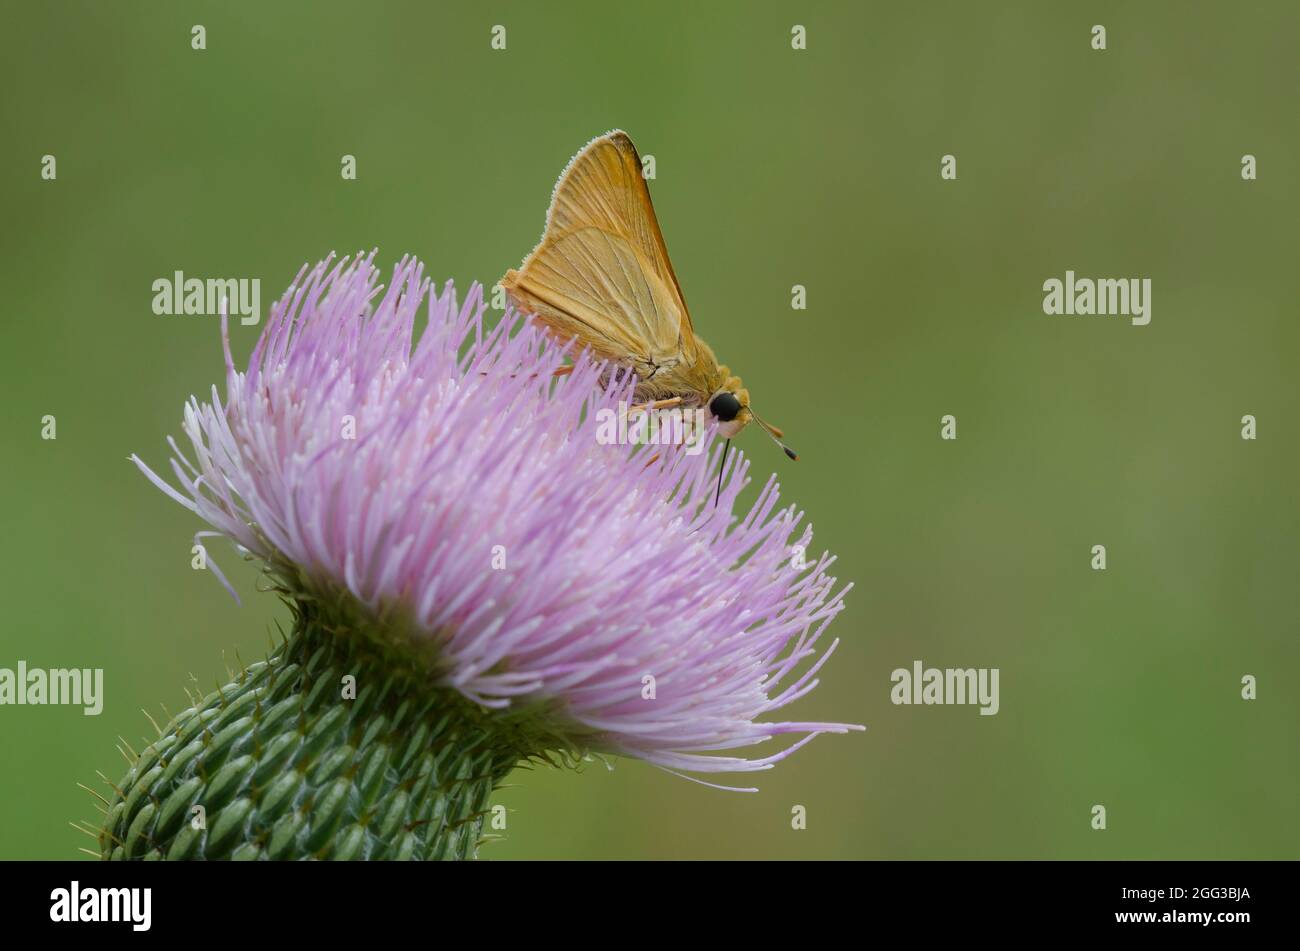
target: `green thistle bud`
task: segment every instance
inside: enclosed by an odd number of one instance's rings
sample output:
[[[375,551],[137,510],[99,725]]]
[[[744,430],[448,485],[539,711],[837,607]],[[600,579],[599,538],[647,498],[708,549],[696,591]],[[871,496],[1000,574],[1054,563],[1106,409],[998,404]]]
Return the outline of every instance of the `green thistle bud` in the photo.
[[[566,748],[563,755],[577,755],[561,736],[538,729],[550,717],[535,705],[496,711],[472,703],[451,688],[431,686],[428,661],[410,641],[376,636],[376,630],[328,623],[297,602],[295,630],[278,650],[173,719],[137,758],[115,790],[99,840],[104,859],[460,859],[476,857],[491,792],[520,760],[547,757],[546,749]]]

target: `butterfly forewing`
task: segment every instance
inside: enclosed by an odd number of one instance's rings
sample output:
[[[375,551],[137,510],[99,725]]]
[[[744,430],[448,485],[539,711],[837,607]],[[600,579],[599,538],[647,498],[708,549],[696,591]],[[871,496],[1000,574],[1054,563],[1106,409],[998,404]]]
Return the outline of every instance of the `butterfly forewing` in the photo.
[[[593,141],[573,159],[557,183],[541,242],[518,270],[507,273],[502,285],[526,309],[536,312],[540,320],[560,337],[574,338],[600,356],[632,366],[644,382],[694,358],[695,346],[689,315],[664,245],[635,148],[624,132],[614,132]]]

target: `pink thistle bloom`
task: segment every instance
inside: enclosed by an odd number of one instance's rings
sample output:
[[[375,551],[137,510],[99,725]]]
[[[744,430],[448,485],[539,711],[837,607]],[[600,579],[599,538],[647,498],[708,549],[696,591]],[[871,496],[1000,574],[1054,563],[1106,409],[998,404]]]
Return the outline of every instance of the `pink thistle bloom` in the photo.
[[[645,447],[603,444],[596,435],[598,411],[632,400],[633,380],[619,380],[585,354],[575,355],[570,376],[553,378],[567,352],[513,312],[488,329],[481,286],[474,285],[461,305],[450,283],[438,295],[414,258],[402,258],[385,289],[372,254],[305,267],[272,310],[245,372],[235,367],[223,318],[227,394],[185,405],[183,429],[194,449],[190,458],[172,441],[175,488],[133,455],[132,459],[156,486],[212,527],[198,536],[225,535],[291,591],[346,594],[376,621],[400,616],[403,636],[429,639],[437,650],[431,678],[488,709],[542,699],[585,748],[637,757],[672,771],[713,772],[765,770],[819,734],[862,728],[838,723],[760,720],[812,691],[835,642],[818,651],[825,629],[843,605],[827,553],[799,568],[794,546],[807,550],[812,536],[793,507],[780,508],[774,477],[738,521],[731,512],[747,480],[748,461],[733,453],[714,504],[721,443],[695,455],[664,446],[655,460]],[[801,738],[766,757],[715,755],[788,734]]]

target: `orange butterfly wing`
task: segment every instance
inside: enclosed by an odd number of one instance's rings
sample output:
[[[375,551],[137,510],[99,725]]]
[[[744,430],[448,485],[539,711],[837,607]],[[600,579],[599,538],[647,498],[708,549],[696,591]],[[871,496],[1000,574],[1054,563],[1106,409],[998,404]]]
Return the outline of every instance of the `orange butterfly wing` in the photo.
[[[695,359],[696,345],[692,324],[653,209],[637,151],[626,133],[614,131],[592,141],[572,159],[556,184],[542,240],[517,271],[508,271],[501,284],[522,310],[536,313],[542,323],[562,339],[575,338],[599,357],[632,366],[643,381]]]

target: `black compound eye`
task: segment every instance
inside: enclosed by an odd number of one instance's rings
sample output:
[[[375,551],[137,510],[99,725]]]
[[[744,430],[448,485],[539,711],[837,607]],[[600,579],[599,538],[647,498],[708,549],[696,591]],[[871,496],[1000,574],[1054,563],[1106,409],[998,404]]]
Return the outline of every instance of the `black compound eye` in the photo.
[[[709,404],[710,411],[716,418],[724,422],[734,421],[741,409],[741,403],[735,395],[729,392],[723,392],[714,397]]]

